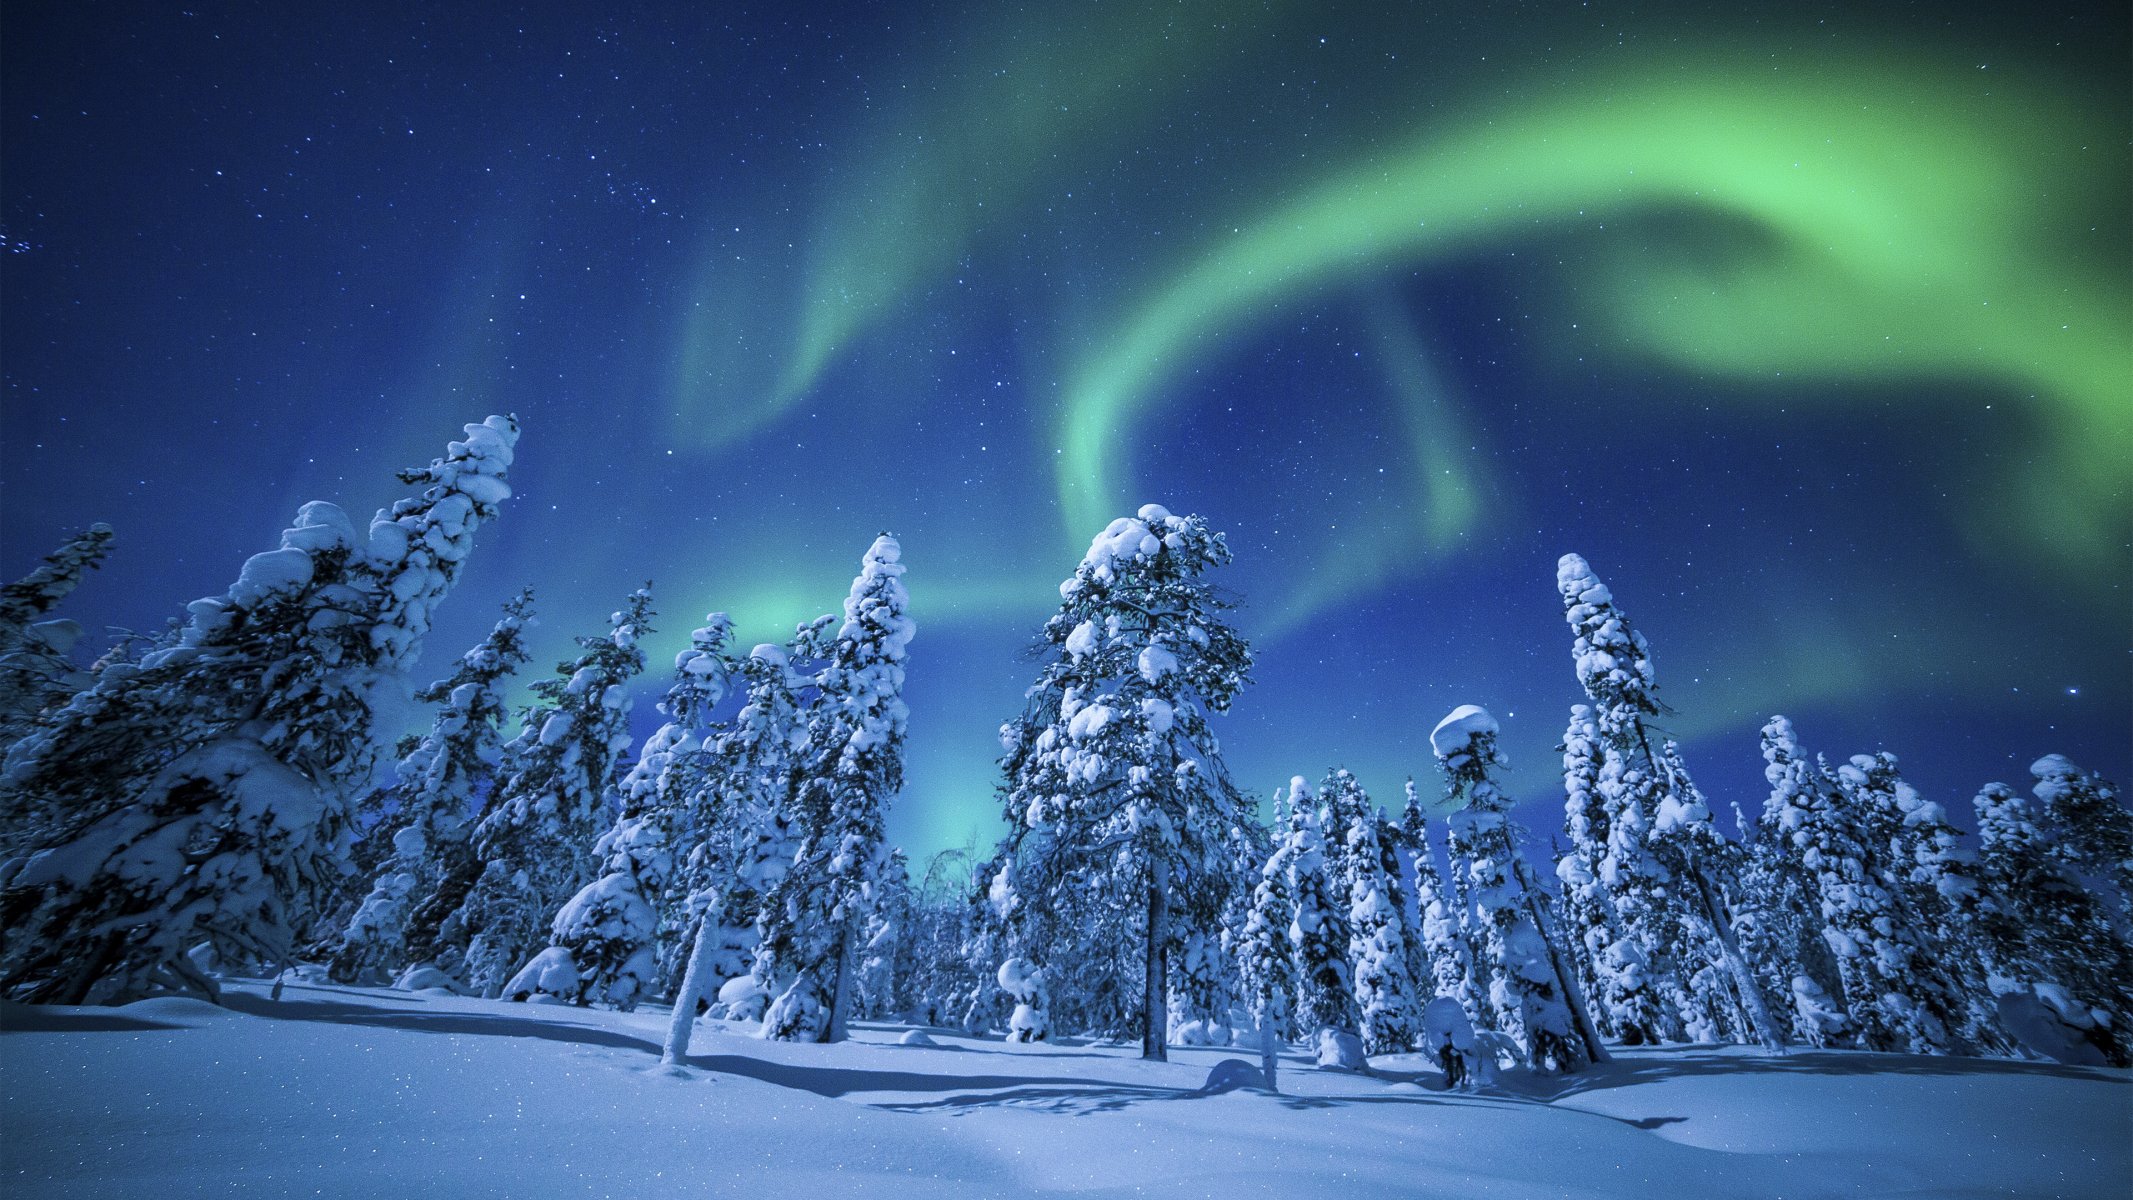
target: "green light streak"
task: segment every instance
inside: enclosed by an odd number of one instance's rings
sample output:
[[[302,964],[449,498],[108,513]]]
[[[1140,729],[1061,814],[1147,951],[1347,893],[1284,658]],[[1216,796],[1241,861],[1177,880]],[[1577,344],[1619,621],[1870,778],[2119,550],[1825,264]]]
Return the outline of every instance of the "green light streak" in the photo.
[[[997,24],[913,78],[885,87],[884,116],[861,122],[846,138],[857,150],[828,155],[812,227],[803,233],[804,281],[791,321],[790,350],[772,378],[756,378],[770,344],[783,340],[763,318],[763,296],[782,297],[782,288],[751,285],[707,242],[694,317],[684,323],[670,378],[671,395],[683,424],[708,445],[726,444],[751,434],[805,398],[861,334],[883,321],[908,321],[971,270],[970,257],[989,238],[1010,243],[1043,201],[1072,193],[1074,171],[1101,170],[1106,154],[1165,117],[1167,107],[1194,78],[1216,65],[1271,19],[1275,4],[1242,11],[1220,0],[1190,0],[1164,6],[1127,6],[1094,23],[1062,9]]]
[[[1894,61],[1833,62],[1822,73],[1752,76],[1706,60],[1633,74],[1551,102],[1482,113],[1334,176],[1228,231],[1117,317],[1074,371],[1060,431],[1059,496],[1069,531],[1090,528],[1126,499],[1113,447],[1129,444],[1128,428],[1165,402],[1165,385],[1219,342],[1288,298],[1488,244],[1587,228],[1644,210],[1686,209],[1750,225],[1768,244],[1758,262],[1705,261],[1678,247],[1656,265],[1646,254],[1619,255],[1578,288],[1631,351],[1715,373],[1767,378],[1775,373],[1981,379],[2031,399],[2052,417],[2036,471],[2018,488],[2019,520],[1987,511],[1978,524],[2018,533],[2034,548],[2070,557],[2108,551],[2127,521],[2121,498],[2133,458],[2133,404],[2126,367],[2133,323],[2124,276],[2082,261],[2119,243],[2085,247],[2072,231],[2094,229],[2124,167],[2123,141],[2088,127],[2073,107],[1999,77],[1989,87]]]
[[[1388,286],[1369,289],[1363,310],[1375,345],[1374,359],[1382,370],[1404,438],[1406,460],[1402,468],[1410,490],[1404,512],[1376,514],[1383,519],[1365,523],[1336,553],[1324,554],[1275,607],[1271,621],[1254,630],[1261,636],[1275,639],[1297,629],[1349,597],[1390,583],[1409,573],[1413,562],[1452,551],[1470,532],[1480,510],[1480,500],[1461,447],[1465,440],[1458,403],[1429,365],[1428,354],[1395,293]]]

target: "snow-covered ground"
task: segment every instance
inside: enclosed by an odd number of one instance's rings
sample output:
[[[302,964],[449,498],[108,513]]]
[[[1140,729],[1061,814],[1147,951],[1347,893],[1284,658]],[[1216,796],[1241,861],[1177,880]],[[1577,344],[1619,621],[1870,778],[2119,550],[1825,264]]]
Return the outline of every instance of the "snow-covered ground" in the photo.
[[[2133,1183],[2133,1073],[2017,1062],[1812,1052],[1773,1056],[1740,1048],[1634,1051],[1566,1082],[1511,1073],[1490,1093],[1450,1093],[1419,1058],[1378,1058],[1370,1075],[1323,1072],[1285,1055],[1281,1094],[1202,1091],[1217,1062],[1251,1056],[1235,1050],[1175,1049],[1170,1064],[1142,1063],[1131,1046],[1013,1045],[929,1031],[935,1046],[899,1045],[904,1028],[862,1024],[851,1043],[833,1046],[766,1044],[739,1028],[704,1022],[687,1069],[658,1067],[664,1012],[616,1013],[293,983],[278,1002],[253,984],[232,988],[226,1009],[172,997],[112,1009],[6,1008],[0,1015],[0,1196],[45,1196],[608,1197],[1005,1197],[1062,1192],[1077,1196],[1300,1197],[2125,1197]]]

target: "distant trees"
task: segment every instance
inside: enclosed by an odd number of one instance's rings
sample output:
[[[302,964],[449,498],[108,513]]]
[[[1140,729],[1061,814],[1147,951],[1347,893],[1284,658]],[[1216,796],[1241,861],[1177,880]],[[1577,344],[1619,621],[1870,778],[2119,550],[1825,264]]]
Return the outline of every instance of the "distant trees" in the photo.
[[[78,535],[0,595],[0,993],[23,1002],[118,1002],[170,989],[214,997],[219,975],[318,957],[335,979],[615,1006],[671,1003],[665,1059],[684,1063],[698,1015],[757,1020],[763,1037],[836,1041],[856,1016],[899,1017],[1032,1041],[1067,1033],[1139,1038],[1146,1057],[1256,1029],[1268,1086],[1285,1041],[1337,1069],[1423,1047],[1485,1087],[1498,1055],[1566,1072],[1606,1055],[1602,1035],[1630,1045],[1683,1040],[2028,1056],[2133,1066],[2133,819],[2113,785],[2058,754],[2034,762],[2032,798],[1992,783],[1977,794],[1975,843],[1881,751],[1832,762],[1807,751],[1783,715],[1761,728],[1765,802],[1723,834],[1668,730],[1648,644],[1584,558],[1564,555],[1555,574],[1581,692],[1562,737],[1563,835],[1552,873],[1529,864],[1502,783],[1497,721],[1464,705],[1431,731],[1444,784],[1441,828],[1410,777],[1397,822],[1345,768],[1276,793],[1270,822],[1232,785],[1211,723],[1240,695],[1253,661],[1211,579],[1230,551],[1205,520],[1148,505],[1094,537],[1043,629],[1024,709],[1001,730],[1002,843],[936,857],[916,878],[886,832],[903,777],[906,664],[914,629],[897,538],[870,544],[841,611],[738,655],[724,614],[711,614],[676,657],[655,732],[630,755],[629,716],[652,616],[648,585],[541,682],[506,744],[507,691],[529,655],[530,591],[445,676],[412,694],[431,711],[426,732],[394,740],[408,671],[481,526],[506,500],[517,425],[493,416],[402,480],[418,488],[359,532],[340,509],[316,501],[230,584],[154,639],[129,636],[91,667],[73,660],[74,625],[51,614],[113,540],[101,525]]]

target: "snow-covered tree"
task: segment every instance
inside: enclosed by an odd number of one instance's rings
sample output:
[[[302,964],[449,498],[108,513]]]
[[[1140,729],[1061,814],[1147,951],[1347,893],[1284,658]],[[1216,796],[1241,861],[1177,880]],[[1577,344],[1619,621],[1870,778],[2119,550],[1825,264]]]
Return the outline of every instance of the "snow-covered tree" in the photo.
[[[573,992],[577,981],[551,956],[531,978],[512,974],[546,940],[550,916],[592,875],[595,865],[589,853],[609,813],[606,793],[616,756],[629,744],[627,685],[645,666],[639,639],[650,631],[651,595],[641,587],[611,619],[607,635],[577,637],[582,654],[558,664],[556,676],[533,683],[534,704],[528,709],[521,734],[506,748],[495,801],[474,832],[475,853],[484,866],[460,910],[449,919],[439,937],[462,946],[466,985],[484,996],[502,996],[507,982],[520,984],[517,994]]]
[[[73,536],[43,559],[43,564],[27,576],[0,587],[0,656],[15,650],[26,631],[56,607],[79,584],[85,572],[98,567],[109,552],[115,536],[111,527],[100,522]]]
[[[2045,819],[2054,832],[2053,853],[2098,896],[2121,936],[2133,937],[2133,812],[2121,801],[2111,782],[2079,767],[2063,756],[2055,754],[2038,759],[2030,768],[2035,781],[2032,791],[2042,805]]]
[[[1561,959],[1544,941],[1515,864],[1519,854],[1509,816],[1511,802],[1492,776],[1504,763],[1496,747],[1499,728],[1493,717],[1478,706],[1466,705],[1455,709],[1433,729],[1430,741],[1447,779],[1447,798],[1455,807],[1449,819],[1455,867],[1464,866],[1486,931],[1485,947],[1492,1008],[1515,1022],[1531,1066],[1572,1072],[1587,1062],[1555,964]]]
[[[1569,950],[1586,994],[1597,997],[1606,995],[1600,965],[1618,936],[1611,927],[1611,906],[1600,876],[1608,842],[1607,806],[1598,786],[1604,755],[1593,710],[1587,705],[1575,705],[1561,747],[1565,797],[1565,830],[1570,843],[1556,863],[1556,875],[1563,889],[1562,910],[1570,937]],[[1613,1020],[1611,1005],[1598,1004],[1594,1015],[1607,1037],[1622,1037]]]
[[[1411,1049],[1418,1033],[1421,1007],[1426,1000],[1412,974],[1408,924],[1403,913],[1405,890],[1398,885],[1398,860],[1393,857],[1388,870],[1387,849],[1379,840],[1379,815],[1356,779],[1343,769],[1330,774],[1320,789],[1321,814],[1328,830],[1337,832],[1343,852],[1339,859],[1329,859],[1329,877],[1337,896],[1346,895],[1350,932],[1348,958],[1361,1020],[1360,1031],[1367,1054],[1401,1053]],[[1340,881],[1346,875],[1345,893]]]
[[[1285,847],[1289,889],[1295,908],[1289,938],[1294,945],[1299,979],[1298,1023],[1311,1037],[1319,1065],[1357,1069],[1364,1065],[1359,1014],[1348,951],[1352,938],[1347,906],[1337,892],[1327,860],[1318,811],[1302,776],[1293,779],[1290,798],[1291,812]]]
[[[1717,1037],[1721,1021],[1770,1047],[1784,1043],[1744,953],[1716,876],[1724,860],[1706,802],[1649,721],[1668,711],[1660,701],[1648,645],[1582,557],[1566,553],[1558,563],[1557,586],[1574,638],[1573,655],[1580,684],[1594,704],[1594,727],[1603,749],[1596,785],[1607,824],[1607,850],[1597,874],[1613,896],[1616,940],[1594,962],[1613,1023],[1625,1041],[1643,1041],[1677,1029],[1702,1041]]]
[[[1471,1014],[1479,1011],[1469,947],[1460,930],[1459,919],[1435,862],[1435,855],[1427,830],[1427,819],[1410,778],[1403,818],[1403,835],[1413,849],[1418,933],[1428,974],[1417,981],[1429,983],[1435,996],[1452,998]]]
[[[1771,789],[1756,824],[1756,836],[1748,847],[1737,888],[1744,950],[1754,962],[1768,992],[1789,1002],[1791,1036],[1816,1048],[1849,1044],[1855,1029],[1840,1000],[1841,982],[1823,935],[1818,875],[1806,865],[1798,832],[1825,800],[1820,797],[1831,788],[1801,751],[1792,723],[1778,714],[1762,727],[1761,742],[1765,777]]]
[[[471,880],[470,825],[493,790],[503,722],[509,713],[506,690],[516,670],[528,661],[524,631],[532,622],[532,592],[528,588],[504,606],[504,614],[484,640],[460,659],[452,674],[416,694],[422,702],[441,706],[428,733],[400,760],[396,777],[387,789],[392,825],[372,832],[373,837],[389,836],[390,849],[371,887],[329,952],[332,977],[352,983],[379,971],[409,966],[410,954],[426,959],[440,914],[429,915],[426,923],[414,920],[419,904],[446,891],[450,881],[460,878],[459,895]]]
[[[2066,1062],[2102,1062],[2121,1067],[2133,1065],[2133,952],[2036,823],[2029,805],[2004,784],[1988,784],[1975,799],[1980,839],[1978,875],[1980,903],[1977,924],[1997,1010],[2007,1030],[2032,1051]]]
[[[914,904],[906,856],[901,849],[893,849],[881,874],[870,887],[868,911],[860,932],[861,946],[855,985],[855,1013],[865,1017],[880,1019],[901,1015],[908,1008],[905,984],[910,966]]]
[[[455,581],[477,530],[504,501],[517,424],[501,415],[474,426],[439,459],[399,476],[424,490],[380,513],[363,539],[338,507],[316,501],[302,507],[278,549],[251,557],[227,593],[192,603],[180,634],[136,664],[113,665],[9,751],[0,787],[24,799],[11,807],[61,814],[36,853],[0,879],[0,907],[11,935],[0,955],[0,993],[32,1002],[121,1002],[163,988],[214,996],[217,988],[196,957],[283,964],[321,896],[346,869],[349,798],[369,784],[382,748],[378,697],[401,688],[436,604]]]
[[[884,533],[870,546],[844,606],[844,621],[817,680],[821,695],[811,719],[813,760],[801,784],[797,802],[804,839],[793,869],[764,907],[765,939],[782,943],[785,974],[764,1018],[763,1036],[781,1040],[842,1041],[849,1014],[851,986],[871,885],[883,863],[887,804],[902,786],[906,707],[901,697],[908,645],[914,634],[898,541]]]
[[[1227,884],[1226,839],[1246,804],[1227,777],[1208,718],[1225,711],[1247,678],[1251,658],[1246,643],[1221,620],[1224,607],[1203,576],[1231,558],[1224,540],[1197,516],[1178,517],[1149,504],[1101,532],[1061,591],[1062,605],[1043,630],[1046,660],[1020,720],[1003,730],[1004,803],[1030,912],[1056,911],[1091,898],[1135,924],[1142,949],[1139,1013],[1144,1057],[1164,1058],[1173,912],[1221,910],[1191,892]],[[1115,986],[1129,967],[1099,959],[1085,963],[1087,986]]]
[[[1266,861],[1253,888],[1250,908],[1229,949],[1238,962],[1244,995],[1259,1031],[1262,1075],[1269,1091],[1277,1091],[1277,1046],[1287,1037],[1298,984],[1296,947],[1290,936],[1296,908],[1289,880],[1295,849],[1285,840]]]
[[[41,715],[60,706],[92,681],[92,675],[78,666],[70,656],[84,632],[77,622],[66,619],[44,619],[79,582],[85,570],[96,568],[108,552],[114,536],[108,525],[98,524],[74,536],[44,559],[43,565],[24,578],[0,588],[0,754],[27,733]],[[37,838],[42,814],[0,808],[0,859]]]
[[[791,868],[799,840],[791,805],[799,768],[810,747],[803,692],[808,682],[792,663],[815,658],[826,617],[799,627],[790,645],[758,644],[733,670],[747,691],[741,710],[707,743],[702,782],[692,795],[682,867],[674,883],[682,942],[689,948],[675,993],[664,1061],[677,1064],[685,1058],[699,1008],[717,997],[728,1016],[760,1016],[765,988],[754,973],[775,971],[775,956],[758,945],[757,920],[761,897],[778,885]],[[729,1002],[726,988],[739,988]]]
[[[732,627],[725,613],[711,613],[675,660],[674,679],[658,708],[667,720],[649,737],[619,787],[622,810],[592,849],[601,874],[576,892],[554,916],[546,966],[576,985],[566,998],[581,1005],[599,1001],[627,1012],[654,989],[657,973],[657,940],[663,924],[667,885],[674,872],[674,840],[688,797],[698,785],[704,758],[702,744],[714,710],[725,695],[729,672],[726,650]]]

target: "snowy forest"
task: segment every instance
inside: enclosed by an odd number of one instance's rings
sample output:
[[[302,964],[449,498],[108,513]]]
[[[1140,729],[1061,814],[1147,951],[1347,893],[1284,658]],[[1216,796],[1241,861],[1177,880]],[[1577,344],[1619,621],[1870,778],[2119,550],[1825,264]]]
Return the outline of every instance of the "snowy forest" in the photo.
[[[1254,665],[1218,582],[1231,550],[1209,519],[1149,505],[1098,530],[1041,630],[1025,705],[1001,724],[996,792],[1006,833],[989,855],[949,852],[917,865],[887,842],[885,816],[903,784],[905,665],[915,639],[900,545],[886,533],[864,548],[843,609],[801,624],[784,643],[738,647],[725,614],[707,615],[667,671],[650,670],[641,643],[658,619],[655,588],[618,580],[612,623],[577,636],[580,653],[543,674],[528,659],[538,595],[522,590],[443,679],[410,679],[432,621],[486,525],[507,507],[518,422],[493,415],[401,480],[411,492],[362,528],[331,502],[303,504],[277,546],[245,560],[225,594],[191,601],[161,634],[127,637],[86,663],[63,602],[121,539],[93,525],[0,595],[0,996],[25,1005],[120,1005],[169,992],[216,1000],[224,978],[309,979],[618,1010],[670,1006],[666,1061],[681,1062],[702,1019],[748,1020],[769,1040],[836,1043],[856,1019],[892,1019],[1033,1043],[1066,1035],[1134,1041],[1154,1060],[1177,1046],[1237,1046],[1259,1056],[1270,1088],[1279,1047],[1352,1071],[1378,1055],[1421,1052],[1470,1087],[1509,1067],[1573,1074],[1624,1046],[1727,1043],[2133,1064],[2133,817],[2111,783],[2049,752],[2017,783],[1981,782],[1971,832],[1906,783],[1893,753],[1818,754],[1781,714],[1761,730],[1767,796],[1716,815],[1674,740],[1647,642],[1592,565],[1572,552],[1556,565],[1568,657],[1560,829],[1535,832],[1513,818],[1494,717],[1479,703],[1445,714],[1428,736],[1435,763],[1390,805],[1340,766],[1272,790],[1232,779],[1216,732]],[[632,704],[653,691],[662,723],[635,742]]]

